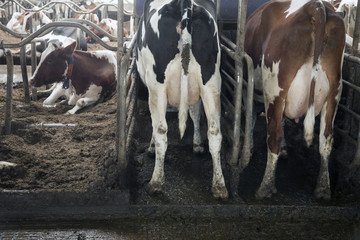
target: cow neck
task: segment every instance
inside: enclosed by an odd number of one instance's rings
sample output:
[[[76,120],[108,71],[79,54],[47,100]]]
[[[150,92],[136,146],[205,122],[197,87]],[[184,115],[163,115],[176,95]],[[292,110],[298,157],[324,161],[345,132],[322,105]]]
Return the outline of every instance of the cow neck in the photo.
[[[63,87],[64,89],[68,89],[70,84],[70,80],[72,76],[73,70],[74,60],[73,53],[68,61],[68,68],[65,81],[64,80]]]

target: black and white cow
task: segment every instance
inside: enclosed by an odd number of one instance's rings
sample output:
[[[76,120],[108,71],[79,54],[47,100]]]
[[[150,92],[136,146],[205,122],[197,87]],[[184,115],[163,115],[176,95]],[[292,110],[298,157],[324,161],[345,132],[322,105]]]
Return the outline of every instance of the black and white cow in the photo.
[[[55,43],[61,46],[65,46],[71,43],[79,37],[79,46],[80,50],[87,51],[87,42],[84,36],[84,35],[83,31],[77,28],[73,27],[64,27],[60,26],[55,28],[53,28],[55,29],[48,34],[47,34],[41,37],[37,38],[39,40],[45,40],[48,46],[51,43]],[[45,49],[41,49],[39,44],[36,50],[41,51]]]
[[[199,130],[201,96],[207,118],[208,124],[208,134],[209,147],[213,162],[213,170],[212,191],[214,198],[227,198],[228,194],[225,184],[221,166],[220,154],[222,138],[220,127],[220,91],[221,79],[219,70],[220,64],[220,50],[216,20],[216,6],[211,0],[147,0],[144,5],[144,13],[140,21],[137,39],[137,49],[136,62],[139,75],[149,90],[149,106],[152,120],[153,132],[149,150],[155,152],[155,166],[152,178],[147,187],[148,193],[160,192],[165,181],[164,170],[164,160],[167,147],[167,136],[168,126],[165,118],[167,102],[179,109],[179,126],[181,138],[185,131],[189,108],[190,115],[194,122],[195,129],[194,138],[194,151],[204,151],[200,146],[202,142]]]

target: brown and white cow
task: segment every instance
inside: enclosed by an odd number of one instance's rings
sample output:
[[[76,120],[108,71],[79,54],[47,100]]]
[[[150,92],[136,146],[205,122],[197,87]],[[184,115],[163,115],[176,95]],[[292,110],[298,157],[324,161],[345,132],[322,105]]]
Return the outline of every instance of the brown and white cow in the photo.
[[[33,27],[37,28],[41,26],[39,25],[46,24],[52,22],[43,11],[38,11],[40,12],[24,12],[22,13],[18,12],[14,12],[11,18],[7,24],[6,27],[16,32],[26,34],[30,32],[30,24],[31,18],[34,18],[34,26]],[[34,7],[34,10],[37,10],[37,7]]]
[[[319,149],[321,157],[321,166],[314,195],[318,198],[330,199],[331,195],[328,168],[328,161],[333,142],[333,123],[342,89],[342,65],[345,40],[345,29],[343,21],[333,8],[330,3],[317,0],[293,0],[291,1],[272,1],[261,6],[249,17],[246,25],[245,44],[245,50],[253,60],[257,76],[256,87],[263,90],[267,125],[267,142],[268,150],[266,170],[260,187],[255,194],[257,198],[269,197],[277,191],[275,185],[275,172],[284,134],[282,126],[283,115],[296,120],[305,115],[304,124],[304,137],[308,147],[312,142],[315,117],[321,113],[319,143]]]
[[[87,13],[85,12],[89,12],[93,9],[96,8],[96,4],[90,1],[86,1],[85,3],[80,6],[80,10],[85,13],[75,13],[73,16],[73,18],[78,19],[82,19],[90,21],[94,23],[94,24],[98,24],[99,22],[99,18],[97,14],[98,13]]]
[[[68,105],[75,105],[75,107],[68,111],[67,114],[73,114],[80,109],[91,104],[95,103],[100,99],[105,99],[111,96],[116,90],[116,73],[117,65],[115,53],[107,50],[102,50],[91,52],[87,52],[76,50],[76,42],[64,47],[58,47],[53,43],[46,49],[50,52],[43,58],[42,58],[30,81],[31,85],[38,87],[48,84],[57,83],[62,83],[63,89],[59,88],[59,84],[57,84],[57,97],[60,97],[62,92],[65,96],[69,96]]]
[[[99,27],[109,34],[117,37],[117,21],[109,18],[104,18],[106,19],[102,19],[97,25]],[[101,32],[94,28],[90,26],[90,30],[99,37],[102,38],[102,41],[111,41],[106,37],[104,37],[104,36]],[[123,27],[123,36],[126,37],[128,36],[128,32],[125,27],[124,29]],[[89,38],[89,41],[91,41],[91,38]]]

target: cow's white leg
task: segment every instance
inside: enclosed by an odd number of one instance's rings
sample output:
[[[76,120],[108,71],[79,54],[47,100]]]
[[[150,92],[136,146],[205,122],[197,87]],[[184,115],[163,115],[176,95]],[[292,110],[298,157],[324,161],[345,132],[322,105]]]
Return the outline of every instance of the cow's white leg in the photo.
[[[67,115],[70,114],[74,114],[79,110],[87,106],[95,103],[99,98],[97,97],[83,97],[78,100],[73,108],[66,113]]]
[[[74,101],[76,101],[75,107],[67,112],[66,114],[75,114],[78,110],[83,108],[86,106],[93,104],[99,100],[101,92],[102,92],[102,88],[101,86],[91,85],[83,97],[80,97],[77,101],[78,95],[74,93],[70,96],[69,101],[69,105],[73,105]],[[70,88],[69,87],[68,91],[73,88],[71,85]]]
[[[48,98],[43,102],[43,106],[53,106],[55,104],[56,100],[62,96],[66,96],[66,92],[67,90],[63,88],[63,84],[61,83],[57,83],[54,85],[55,87]]]
[[[221,166],[220,152],[221,148],[222,136],[220,126],[220,92],[209,81],[203,88],[201,92],[201,96],[203,103],[205,112],[207,117],[208,127],[208,133],[207,131],[209,146],[209,150],[211,154],[213,162],[213,170],[212,191],[214,198],[222,198],[224,199],[228,197],[228,192],[226,188]]]
[[[275,176],[276,168],[279,156],[281,149],[282,142],[284,135],[282,124],[282,118],[284,106],[283,97],[276,97],[272,104],[270,105],[270,100],[265,98],[267,125],[267,162],[265,172],[260,186],[255,195],[257,199],[270,198],[272,194],[277,192],[275,184]]]
[[[319,141],[319,150],[321,157],[321,162],[319,174],[315,191],[315,198],[322,198],[328,200],[331,198],[330,181],[328,169],[328,162],[330,154],[332,149],[333,141],[333,136],[332,132],[333,126],[333,122],[335,115],[336,109],[327,107],[327,102],[325,102],[321,112],[320,128]]]
[[[204,148],[202,144],[202,139],[200,129],[201,108],[201,100],[200,100],[195,104],[190,106],[189,108],[190,116],[193,121],[194,125],[193,145],[193,151],[196,153],[202,153],[204,152]]]
[[[153,173],[150,181],[147,187],[147,191],[151,194],[162,191],[162,187],[165,182],[164,165],[165,155],[167,148],[167,138],[168,126],[166,120],[166,115],[167,99],[165,86],[162,84],[156,83],[155,86],[149,88],[149,106],[151,114],[153,131],[152,135],[152,139],[155,145],[155,164]]]

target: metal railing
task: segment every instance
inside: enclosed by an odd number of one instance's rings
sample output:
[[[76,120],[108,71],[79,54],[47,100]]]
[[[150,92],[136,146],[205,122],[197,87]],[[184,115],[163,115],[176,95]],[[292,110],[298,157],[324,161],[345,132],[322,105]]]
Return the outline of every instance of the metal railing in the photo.
[[[220,37],[223,44],[221,44],[222,53],[228,56],[233,62],[225,61],[225,67],[221,68],[222,80],[222,92],[221,96],[223,112],[223,120],[227,123],[222,125],[231,146],[231,154],[227,161],[231,167],[230,190],[234,197],[238,196],[238,186],[240,173],[248,164],[251,156],[252,142],[252,119],[253,101],[254,83],[253,64],[251,59],[244,51],[244,34],[246,18],[247,0],[239,0],[238,5],[237,34],[236,32],[236,44],[233,43],[221,33]],[[244,132],[241,128],[242,110],[245,110],[245,123]],[[247,66],[247,83],[244,79],[243,67]],[[241,156],[239,159],[242,135],[244,140]],[[242,102],[243,96],[243,84],[246,89],[246,98]]]
[[[345,114],[343,128],[339,126],[335,126],[335,130],[344,138],[350,143],[356,146],[356,150],[355,155],[352,161],[351,166],[360,166],[360,117],[358,104],[356,99],[360,99],[360,86],[358,82],[360,67],[360,58],[346,53],[344,55],[344,61],[348,67],[347,71],[349,72],[348,79],[344,79],[342,80],[344,88],[342,95],[346,94],[346,99],[344,103],[339,103],[339,110]],[[354,124],[355,121],[358,124]]]
[[[132,53],[134,48],[136,35],[132,38],[132,41],[127,49],[123,48],[124,40],[122,31],[118,31],[118,36],[116,37],[107,33],[94,24],[86,20],[76,20],[70,19],[66,21],[56,22],[47,24],[34,33],[27,35],[15,33],[0,23],[0,29],[5,31],[16,37],[22,38],[19,42],[11,43],[2,42],[0,47],[4,50],[8,65],[8,81],[5,120],[5,134],[11,134],[12,108],[12,90],[13,68],[13,61],[10,48],[20,48],[20,60],[21,64],[25,95],[25,102],[30,103],[29,85],[27,77],[25,55],[25,49],[27,44],[34,45],[38,38],[48,33],[58,26],[69,26],[78,28],[90,35],[95,41],[108,50],[117,51],[117,115],[116,144],[117,160],[119,167],[124,170],[128,164],[127,154],[127,150],[131,144],[135,124],[136,96],[137,82],[132,77],[135,67],[135,61],[132,57]],[[117,47],[113,47],[107,44],[86,27],[80,23],[87,24],[93,27],[111,39],[118,42]],[[122,0],[119,0],[118,17],[118,29],[123,29],[123,7]],[[33,71],[36,66],[37,65],[33,65]],[[36,62],[36,56],[33,61]],[[35,54],[34,50],[31,54]]]

